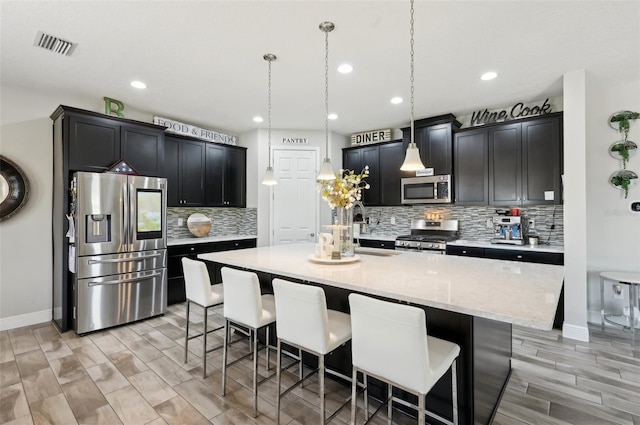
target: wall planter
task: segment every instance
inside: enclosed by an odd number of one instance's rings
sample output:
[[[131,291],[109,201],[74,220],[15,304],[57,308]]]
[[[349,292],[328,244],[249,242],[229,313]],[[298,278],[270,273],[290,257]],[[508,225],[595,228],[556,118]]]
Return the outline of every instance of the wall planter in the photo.
[[[630,186],[634,186],[638,181],[638,175],[632,171],[624,169],[617,172],[610,178],[610,183],[615,187],[623,190],[625,199],[626,199],[628,195],[628,191]]]
[[[629,187],[635,185],[638,180],[638,175],[634,172],[626,169],[630,157],[637,152],[638,147],[635,142],[628,140],[628,136],[632,120],[633,121],[640,118],[640,113],[626,110],[614,113],[609,119],[609,125],[620,133],[623,138],[619,141],[612,144],[609,148],[609,152],[613,157],[622,161],[623,169],[615,173],[610,177],[609,182],[615,187],[623,190],[625,200],[628,196]]]

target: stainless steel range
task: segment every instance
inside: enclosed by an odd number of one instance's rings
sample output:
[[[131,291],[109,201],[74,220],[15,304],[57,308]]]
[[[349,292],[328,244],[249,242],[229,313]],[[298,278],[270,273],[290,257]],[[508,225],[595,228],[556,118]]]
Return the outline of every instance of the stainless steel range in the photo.
[[[411,235],[406,235],[398,236],[395,241],[395,250],[416,251],[428,253],[445,254],[446,250],[446,242],[450,241],[457,240],[459,236],[458,229],[458,220],[435,220],[413,219],[411,223]]]

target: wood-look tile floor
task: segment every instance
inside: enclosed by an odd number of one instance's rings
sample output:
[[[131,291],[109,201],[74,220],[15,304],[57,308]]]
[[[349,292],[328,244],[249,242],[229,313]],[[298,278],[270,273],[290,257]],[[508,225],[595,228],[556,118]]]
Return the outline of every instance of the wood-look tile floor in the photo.
[[[151,424],[221,424],[274,424],[276,390],[273,378],[259,387],[258,418],[252,418],[251,361],[246,359],[228,369],[227,396],[221,397],[221,350],[207,354],[208,378],[202,379],[201,338],[193,339],[189,345],[189,362],[183,364],[185,304],[172,305],[164,316],[79,337],[72,332],[60,334],[51,323],[47,323],[0,332],[0,424]],[[640,425],[640,347],[631,345],[628,341],[593,331],[590,344],[563,339],[558,331],[541,332],[514,327],[512,375],[493,424],[619,424]],[[281,423],[293,425],[315,424],[319,421],[317,381],[313,378],[303,389],[297,388],[282,401]],[[327,410],[335,410],[349,394],[349,389],[327,379]],[[230,351],[231,360],[248,352],[247,342],[238,342]],[[201,329],[203,317],[196,306],[191,313],[194,333]],[[330,423],[341,425],[348,424],[350,411],[347,407]],[[289,384],[296,380],[295,368],[283,374],[283,384]],[[400,414],[394,414],[394,423],[404,425],[416,422]],[[210,323],[222,324],[221,310],[210,311]],[[260,374],[265,377],[274,372],[265,372],[264,350],[260,356]],[[373,422],[377,425],[387,424],[382,412]],[[211,347],[221,342],[217,335],[211,334]],[[360,408],[359,423],[363,423],[364,416]]]

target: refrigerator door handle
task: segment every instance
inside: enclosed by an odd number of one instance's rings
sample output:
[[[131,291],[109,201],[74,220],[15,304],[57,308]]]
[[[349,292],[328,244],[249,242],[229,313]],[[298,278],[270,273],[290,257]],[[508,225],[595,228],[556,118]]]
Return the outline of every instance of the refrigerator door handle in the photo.
[[[89,260],[87,264],[91,265],[109,263],[120,263],[124,262],[143,261],[148,259],[153,258],[161,257],[161,254],[153,254],[151,255],[147,255],[143,257],[129,258],[110,259],[100,260]]]
[[[162,273],[154,273],[140,277],[129,279],[121,279],[102,281],[90,281],[88,284],[89,287],[105,285],[116,285],[126,283],[132,283],[141,281],[145,280],[162,275]]]

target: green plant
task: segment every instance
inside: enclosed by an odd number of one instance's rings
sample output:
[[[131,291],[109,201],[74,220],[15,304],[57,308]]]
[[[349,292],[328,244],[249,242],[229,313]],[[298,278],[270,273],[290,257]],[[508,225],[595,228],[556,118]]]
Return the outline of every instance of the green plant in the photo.
[[[629,120],[634,120],[640,118],[640,113],[636,112],[628,111],[621,111],[614,114],[610,119],[610,123],[618,123],[618,129],[621,134],[623,134],[624,141],[627,141],[630,124]]]
[[[610,151],[618,153],[622,159],[623,163],[623,168],[627,169],[626,168],[626,163],[628,162],[630,155],[630,151],[638,148],[635,142],[625,140],[625,141],[618,142],[611,146]]]
[[[634,172],[627,170],[621,170],[611,177],[610,182],[615,186],[623,189],[625,196],[625,200],[628,195],[628,190],[632,180],[639,178]]]

